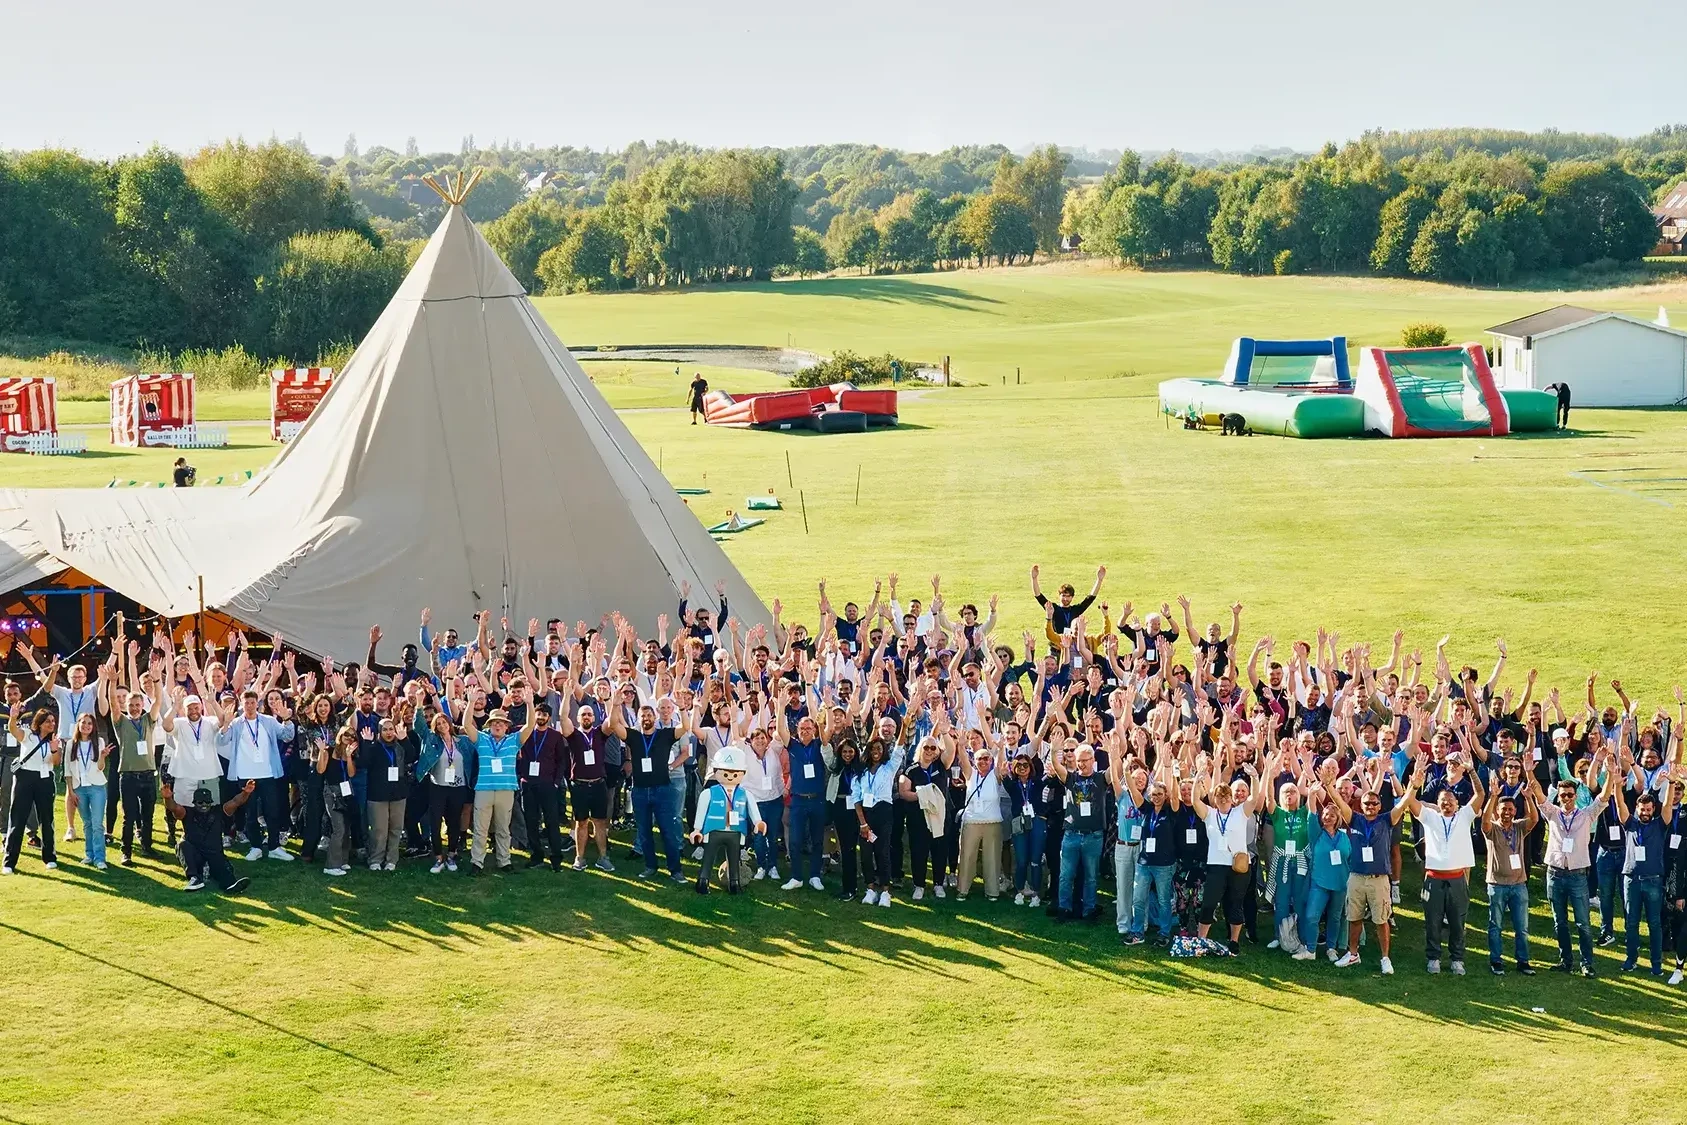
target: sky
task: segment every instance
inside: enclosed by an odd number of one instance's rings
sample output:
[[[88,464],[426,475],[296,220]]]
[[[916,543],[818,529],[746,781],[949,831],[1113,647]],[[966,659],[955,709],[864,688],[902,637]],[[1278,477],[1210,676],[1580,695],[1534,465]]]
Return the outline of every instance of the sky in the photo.
[[[1673,44],[1654,4],[1607,0],[1594,7],[1568,0],[1420,0],[1395,4],[1345,0],[1174,0],[1155,3],[1043,0],[858,0],[836,5],[755,0],[445,3],[438,0],[286,0],[280,3],[102,0],[0,0],[6,59],[0,71],[0,150],[58,146],[109,157],[161,145],[181,152],[237,135],[252,140],[302,135],[313,151],[339,154],[347,137],[400,149],[414,136],[423,151],[457,151],[463,139],[618,148],[634,140],[678,139],[710,147],[866,142],[927,152],[960,143],[1234,151],[1277,146],[1309,149],[1372,129],[1474,125],[1635,135],[1687,116],[1679,72],[1662,60]]]

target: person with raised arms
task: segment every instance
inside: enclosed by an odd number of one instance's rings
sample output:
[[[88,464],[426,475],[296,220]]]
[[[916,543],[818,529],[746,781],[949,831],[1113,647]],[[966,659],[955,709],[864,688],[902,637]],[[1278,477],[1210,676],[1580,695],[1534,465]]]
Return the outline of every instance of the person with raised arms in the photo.
[[[528,707],[526,720],[519,732],[513,730],[509,714],[500,708],[487,713],[485,730],[478,727],[472,713],[464,712],[462,725],[464,733],[474,741],[477,764],[473,810],[473,833],[470,851],[471,873],[483,874],[490,836],[496,869],[502,872],[511,871],[510,828],[518,779],[516,764],[521,745],[531,734],[535,724],[535,708]],[[582,716],[592,713],[589,707],[581,707]]]
[[[1626,957],[1620,969],[1629,973],[1638,967],[1640,926],[1643,921],[1648,929],[1651,975],[1662,976],[1662,912],[1665,875],[1670,853],[1668,841],[1680,799],[1679,783],[1672,768],[1665,766],[1639,790],[1631,816],[1622,787],[1613,792],[1618,820],[1623,824],[1625,848],[1623,879],[1624,887]],[[1662,787],[1663,796],[1661,812],[1658,786]]]
[[[1590,780],[1604,773],[1601,791],[1584,805],[1578,805],[1578,783],[1572,779],[1559,780],[1555,788],[1556,805],[1549,807],[1538,780],[1528,779],[1537,812],[1546,820],[1548,828],[1547,869],[1547,893],[1552,906],[1559,958],[1551,971],[1566,973],[1574,972],[1569,915],[1573,912],[1580,945],[1580,975],[1593,978],[1593,935],[1589,923],[1589,873],[1592,867],[1589,851],[1591,831],[1609,803],[1618,778],[1614,755],[1603,749],[1590,762],[1587,773]]]
[[[1440,973],[1444,932],[1451,973],[1464,976],[1465,934],[1469,903],[1468,876],[1475,863],[1471,829],[1484,802],[1483,787],[1473,772],[1470,776],[1472,794],[1462,805],[1453,786],[1444,784],[1437,793],[1435,808],[1428,807],[1416,796],[1424,783],[1426,760],[1419,757],[1404,795],[1404,807],[1424,828],[1424,885],[1428,892],[1425,920],[1426,966],[1428,974]]]
[[[246,807],[246,833],[250,847],[245,859],[255,861],[265,858],[291,862],[294,858],[283,846],[286,806],[285,777],[279,744],[292,739],[296,731],[291,711],[284,703],[279,718],[259,712],[260,694],[248,688],[241,693],[238,713],[232,704],[223,708],[219,726],[219,753],[227,749],[227,780],[240,788],[248,780],[256,782],[247,792],[257,800],[239,802]]]
[[[20,723],[25,704],[20,700],[13,703],[8,714],[8,733],[20,748],[12,779],[12,796],[3,865],[0,874],[13,875],[19,862],[26,829],[31,813],[37,817],[42,861],[48,870],[57,869],[53,818],[55,790],[53,773],[62,761],[62,748],[58,735],[58,716],[55,709],[45,708],[35,711],[27,728]]]
[[[1235,750],[1230,712],[1226,712],[1219,753],[1211,761],[1209,769],[1198,774],[1192,794],[1193,811],[1206,827],[1207,848],[1205,880],[1196,935],[1205,940],[1221,908],[1228,928],[1227,947],[1232,956],[1239,955],[1244,918],[1244,900],[1253,877],[1248,829],[1259,805],[1260,795],[1257,789],[1250,794],[1247,782],[1237,777],[1233,782]]]
[[[670,768],[683,768],[684,750],[678,764],[672,761],[677,732],[672,726],[659,724],[656,706],[646,703],[639,707],[638,727],[626,738],[637,838],[644,865],[638,878],[653,880],[657,875],[656,837],[659,833],[670,879],[682,884],[686,881],[681,873],[681,833],[677,798],[670,780]]]
[[[1383,975],[1392,975],[1394,971],[1390,955],[1391,917],[1390,877],[1393,837],[1406,808],[1405,801],[1396,800],[1391,810],[1384,814],[1381,795],[1385,787],[1392,787],[1392,772],[1386,758],[1374,757],[1354,763],[1353,771],[1360,788],[1358,810],[1354,809],[1338,786],[1329,791],[1351,842],[1346,910],[1348,921],[1347,953],[1335,962],[1338,968],[1354,967],[1362,963],[1358,949],[1367,912],[1376,930],[1380,956],[1379,968]]]
[[[1481,822],[1487,850],[1487,891],[1489,902],[1488,940],[1491,973],[1503,975],[1503,928],[1508,916],[1512,927],[1516,970],[1522,975],[1534,975],[1529,953],[1528,842],[1541,817],[1531,801],[1526,801],[1521,793],[1508,791],[1512,783],[1527,792],[1519,759],[1508,760],[1501,780],[1490,792]]]

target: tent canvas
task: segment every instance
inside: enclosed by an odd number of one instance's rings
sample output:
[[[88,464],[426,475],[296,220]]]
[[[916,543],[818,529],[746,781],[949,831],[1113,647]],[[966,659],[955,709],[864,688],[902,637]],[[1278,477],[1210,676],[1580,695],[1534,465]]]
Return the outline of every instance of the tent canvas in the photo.
[[[0,539],[24,570],[68,566],[158,612],[180,617],[196,611],[201,576],[207,605],[309,652],[343,659],[364,651],[370,623],[406,633],[422,607],[463,630],[481,609],[518,623],[550,616],[591,620],[616,609],[642,624],[673,611],[676,589],[688,582],[695,598],[712,600],[715,582],[724,581],[732,612],[748,624],[771,622],[764,606],[592,384],[458,204],[453,204],[405,281],[298,434],[265,470],[241,489],[65,490],[15,492],[21,527],[0,526]]]

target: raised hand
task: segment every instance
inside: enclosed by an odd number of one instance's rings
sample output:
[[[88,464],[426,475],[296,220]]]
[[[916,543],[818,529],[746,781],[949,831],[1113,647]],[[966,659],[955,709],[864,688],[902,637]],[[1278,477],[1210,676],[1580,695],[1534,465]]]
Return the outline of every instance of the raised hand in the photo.
[[[382,639],[383,633],[380,626],[377,624],[371,626],[369,632],[370,640],[372,644],[378,643]]]
[[[719,579],[715,584],[714,588],[718,597],[724,598],[726,593],[726,583],[724,579]]]
[[[425,607],[421,610],[420,619],[421,626],[427,626],[431,624],[431,608]]]

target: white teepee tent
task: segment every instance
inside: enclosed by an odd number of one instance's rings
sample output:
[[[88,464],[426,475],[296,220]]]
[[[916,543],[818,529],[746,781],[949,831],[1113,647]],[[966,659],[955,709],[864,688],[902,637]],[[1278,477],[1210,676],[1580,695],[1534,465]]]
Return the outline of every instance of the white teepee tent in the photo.
[[[474,612],[506,613],[519,630],[530,617],[596,620],[613,609],[650,631],[659,613],[673,613],[678,586],[689,582],[696,604],[713,606],[715,583],[724,580],[731,612],[748,624],[770,620],[763,605],[536,311],[518,283],[456,202],[394,297],[302,431],[263,472],[241,489],[63,490],[0,492],[0,572],[37,576],[68,566],[156,611],[179,617],[196,611],[201,576],[208,607],[286,639],[304,651],[348,660],[362,654],[370,624],[407,635],[423,605],[431,607],[436,622],[468,630]]]

